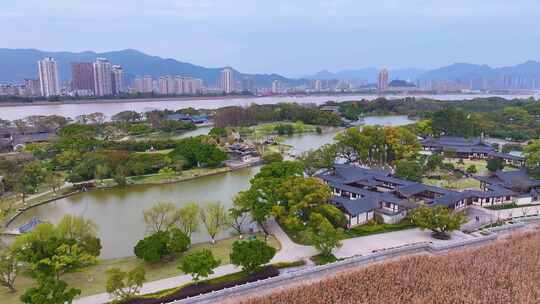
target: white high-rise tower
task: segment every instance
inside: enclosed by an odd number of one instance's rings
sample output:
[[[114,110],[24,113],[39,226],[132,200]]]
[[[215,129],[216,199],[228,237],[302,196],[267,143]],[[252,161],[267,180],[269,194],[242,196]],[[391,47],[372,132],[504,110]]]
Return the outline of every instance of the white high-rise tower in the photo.
[[[94,91],[96,96],[105,96],[112,95],[112,66],[108,59],[102,58],[97,58],[93,64],[94,76]]]
[[[60,87],[59,82],[58,67],[57,63],[54,58],[50,57],[46,57],[38,62],[38,70],[40,86],[41,91],[41,95],[46,97],[60,95]]]

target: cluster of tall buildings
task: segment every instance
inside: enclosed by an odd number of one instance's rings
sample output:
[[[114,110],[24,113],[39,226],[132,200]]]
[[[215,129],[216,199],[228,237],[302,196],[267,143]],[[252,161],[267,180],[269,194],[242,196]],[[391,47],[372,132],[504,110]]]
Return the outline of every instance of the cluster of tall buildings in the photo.
[[[98,58],[93,62],[75,62],[71,63],[72,80],[71,85],[72,92],[78,95],[84,96],[88,96],[92,95],[97,96],[115,96],[126,92],[125,78],[123,68],[118,65],[113,65],[107,58]]]
[[[161,76],[158,81],[159,93],[163,95],[197,95],[202,93],[202,88],[203,84],[202,79],[194,78],[190,77],[172,76]]]

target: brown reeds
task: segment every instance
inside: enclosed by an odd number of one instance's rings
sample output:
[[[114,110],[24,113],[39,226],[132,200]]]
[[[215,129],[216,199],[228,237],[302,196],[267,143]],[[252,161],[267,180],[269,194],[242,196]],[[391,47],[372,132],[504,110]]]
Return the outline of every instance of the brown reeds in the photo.
[[[414,256],[358,269],[314,283],[276,292],[265,297],[255,298],[242,302],[246,304],[274,304],[278,303],[319,304],[335,303],[344,304],[352,303],[391,304],[407,303],[418,304],[430,303],[445,304],[469,303],[474,304],[517,304],[540,303],[540,233],[530,233],[517,236],[482,247],[448,254],[441,256]]]

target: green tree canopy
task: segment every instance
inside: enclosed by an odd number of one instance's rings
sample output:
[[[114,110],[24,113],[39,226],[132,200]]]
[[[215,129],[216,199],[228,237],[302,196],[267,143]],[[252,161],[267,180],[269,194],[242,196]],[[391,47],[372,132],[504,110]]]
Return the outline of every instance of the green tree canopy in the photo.
[[[242,267],[242,270],[248,273],[252,273],[257,271],[263,265],[269,262],[274,256],[276,252],[275,248],[268,245],[264,242],[260,240],[254,239],[256,240],[244,241],[235,241],[233,244],[232,251],[230,255],[231,262],[235,265]]]
[[[202,249],[204,250],[194,252],[187,255],[183,258],[179,267],[183,272],[192,275],[194,281],[198,281],[202,277],[207,277],[215,272],[213,271],[216,267],[220,265],[220,261],[214,257],[211,251],[207,249]]]
[[[141,266],[139,266],[127,272],[122,270],[118,268],[112,268],[107,270],[107,274],[108,276],[106,286],[106,290],[111,296],[117,300],[121,301],[125,301],[135,296],[139,293],[142,286],[145,281],[145,269]]]
[[[428,207],[420,207],[412,210],[409,214],[413,223],[422,229],[427,229],[432,230],[435,238],[449,239],[449,232],[460,229],[461,225],[467,222],[467,216],[462,212],[455,212],[452,210],[443,206],[436,206],[432,208]]]
[[[423,170],[422,166],[418,161],[412,160],[401,160],[396,163],[395,176],[397,177],[406,179],[411,181],[420,182],[422,181],[423,174]]]

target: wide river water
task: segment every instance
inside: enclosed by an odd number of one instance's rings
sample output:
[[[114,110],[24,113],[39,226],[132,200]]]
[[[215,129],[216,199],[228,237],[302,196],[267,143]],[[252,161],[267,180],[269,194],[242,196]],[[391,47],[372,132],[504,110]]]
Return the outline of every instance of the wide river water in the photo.
[[[10,227],[17,227],[34,217],[55,223],[65,214],[72,214],[85,217],[95,222],[98,227],[98,236],[102,242],[103,248],[101,257],[106,259],[129,256],[133,255],[133,246],[147,233],[142,212],[158,202],[171,202],[178,206],[182,206],[190,202],[197,202],[202,208],[210,202],[220,202],[229,208],[232,204],[232,199],[236,193],[249,187],[249,180],[259,171],[259,167],[253,167],[218,175],[203,177],[193,180],[179,183],[162,185],[142,185],[120,188],[97,190],[79,194],[31,209],[22,215]],[[331,142],[338,131],[328,133],[295,135],[286,139],[285,143],[294,146],[295,150],[302,152],[319,147],[324,144]],[[404,116],[364,117],[364,125],[403,125],[413,122]],[[209,241],[209,237],[201,226],[200,231],[192,236],[192,243]],[[193,131],[193,135],[202,134],[210,129],[206,129]],[[228,237],[229,231],[221,234],[219,238]]]
[[[282,96],[247,98],[229,98],[195,99],[161,100],[159,99],[129,102],[88,102],[57,104],[14,106],[4,106],[0,107],[0,119],[9,120],[13,120],[32,115],[59,115],[73,118],[79,115],[100,112],[104,114],[109,118],[113,115],[122,111],[129,110],[140,112],[150,111],[156,109],[168,109],[175,110],[189,107],[211,109],[234,105],[245,106],[253,103],[262,104],[274,104],[288,102],[322,104],[328,101],[341,101],[367,99],[372,100],[379,97],[378,95],[338,95],[334,96]],[[496,96],[508,99],[517,98],[528,98],[532,95],[494,95],[472,94],[457,94],[453,95],[424,95],[412,96],[418,98],[429,98],[441,100],[457,100]],[[390,95],[385,98],[394,99],[406,97],[412,95]]]

